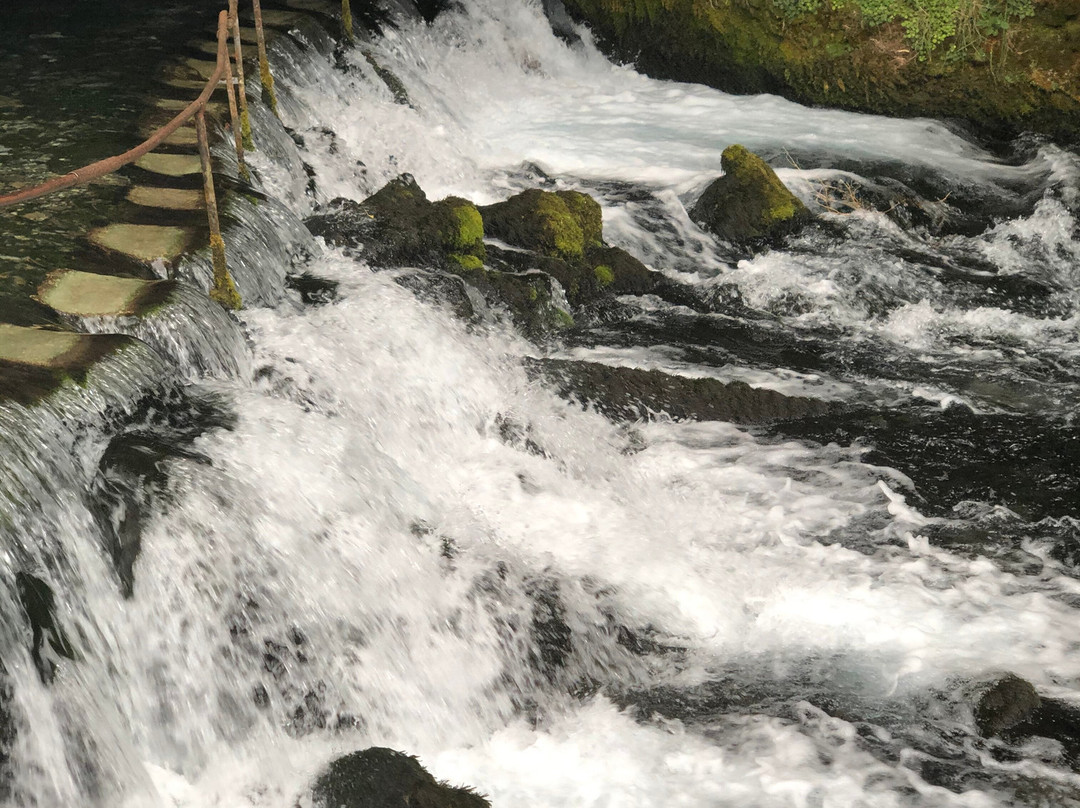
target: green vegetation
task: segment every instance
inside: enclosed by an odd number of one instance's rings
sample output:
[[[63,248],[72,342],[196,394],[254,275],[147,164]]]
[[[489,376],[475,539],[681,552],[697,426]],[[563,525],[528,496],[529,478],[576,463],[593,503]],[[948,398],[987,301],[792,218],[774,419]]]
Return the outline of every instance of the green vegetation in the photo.
[[[1013,22],[1035,15],[1033,0],[771,0],[776,9],[788,20],[824,11],[854,8],[858,12],[865,27],[874,27],[896,22],[901,26],[907,45],[921,61],[928,59],[947,41],[946,56],[953,58],[979,53],[985,40],[1005,34]],[[1002,48],[1006,47],[1006,41],[1002,39]]]
[[[611,267],[604,265],[599,265],[594,268],[594,274],[598,284],[603,288],[611,285],[615,280],[615,275]]]
[[[803,103],[900,116],[964,118],[990,138],[1012,138],[1025,129],[1043,133],[1068,144],[1080,137],[1080,4],[1073,0],[563,0],[571,14],[589,24],[613,58],[633,62],[642,71],[659,78],[698,82],[736,93],[775,93]]]

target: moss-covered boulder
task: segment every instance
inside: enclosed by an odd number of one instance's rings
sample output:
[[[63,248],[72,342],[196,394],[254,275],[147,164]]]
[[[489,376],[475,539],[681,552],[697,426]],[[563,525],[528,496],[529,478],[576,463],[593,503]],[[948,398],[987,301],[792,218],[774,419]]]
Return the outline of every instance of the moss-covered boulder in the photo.
[[[569,205],[565,196],[538,189],[529,189],[506,200],[480,209],[487,233],[512,245],[550,256],[576,261],[583,257],[586,245],[585,230],[594,231],[590,207],[581,198],[592,200],[584,194],[574,194]]]
[[[438,265],[454,264],[472,268],[481,266],[484,258],[484,224],[478,209],[469,201],[457,197],[431,202],[412,176],[404,173],[361,202],[340,198],[334,200],[323,210],[306,221],[310,231],[335,246],[342,246],[358,253],[375,266]]]
[[[454,787],[437,780],[421,766],[415,757],[387,748],[371,747],[334,760],[316,780],[312,789],[312,802],[315,808],[489,808],[489,801],[469,787]]]
[[[786,188],[769,165],[762,159],[741,145],[733,144],[722,152],[723,175],[708,186],[690,212],[692,219],[722,238],[734,244],[750,246],[769,242],[793,231],[810,220],[811,215],[805,205]]]
[[[589,250],[587,254],[587,261],[593,279],[600,290],[616,294],[631,294],[638,295],[654,293],[663,282],[663,275],[649,269],[639,260],[622,248],[607,246],[600,246]]]
[[[479,266],[485,257],[484,236],[484,223],[478,208],[467,200],[457,197],[449,197],[433,204],[429,221],[438,234],[442,246],[453,260],[462,265]]]
[[[995,736],[1024,721],[1040,704],[1040,698],[1034,687],[1027,681],[1010,673],[984,683],[976,689],[977,695],[973,709],[976,726],[980,734],[985,737]]]

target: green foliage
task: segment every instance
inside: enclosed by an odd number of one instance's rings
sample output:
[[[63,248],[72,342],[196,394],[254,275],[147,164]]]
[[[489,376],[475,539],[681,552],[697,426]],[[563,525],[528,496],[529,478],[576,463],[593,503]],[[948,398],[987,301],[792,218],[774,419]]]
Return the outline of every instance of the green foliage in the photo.
[[[615,275],[611,267],[604,265],[599,265],[594,268],[594,274],[598,284],[602,287],[610,286],[615,280]]]
[[[836,9],[855,6],[865,26],[874,27],[895,21],[899,23],[904,32],[906,42],[918,59],[925,61],[937,50],[948,42],[948,52],[954,57],[964,57],[972,55],[983,46],[986,40],[1007,34],[1011,24],[1034,14],[1033,0],[830,0],[829,7]],[[791,20],[821,10],[824,0],[771,0],[774,6],[784,18]]]
[[[785,18],[792,19],[807,14],[811,14],[817,12],[820,8],[822,4],[822,0],[773,0],[773,4],[781,13]]]

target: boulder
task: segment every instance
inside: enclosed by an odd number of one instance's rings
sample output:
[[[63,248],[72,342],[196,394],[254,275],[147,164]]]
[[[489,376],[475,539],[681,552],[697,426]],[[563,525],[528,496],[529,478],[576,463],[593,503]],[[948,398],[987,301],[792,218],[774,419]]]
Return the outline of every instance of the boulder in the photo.
[[[599,212],[599,205],[584,194],[564,192],[563,195],[538,189],[529,189],[506,200],[480,209],[487,234],[513,245],[545,255],[571,260],[583,259],[586,243],[586,230],[599,243],[600,233],[596,232],[592,206]]]
[[[437,780],[421,766],[415,757],[388,748],[371,747],[334,760],[316,780],[312,789],[313,804],[315,808],[489,808],[490,804],[488,800],[468,787],[454,787]]]
[[[757,246],[771,242],[794,231],[811,219],[811,214],[802,202],[784,186],[773,170],[765,161],[742,146],[735,144],[726,148],[722,154],[723,175],[708,186],[690,212],[691,219],[725,240],[740,246]]]
[[[476,268],[482,265],[484,257],[484,232],[483,221],[477,208],[465,199],[452,197],[432,203],[410,174],[402,174],[362,202],[341,198],[333,200],[324,210],[307,220],[306,224],[313,234],[322,237],[330,244],[356,250],[375,266],[400,266],[414,264],[452,265]]]
[[[973,710],[976,727],[982,737],[993,737],[1023,722],[1040,704],[1040,699],[1034,687],[1027,681],[1011,673],[1007,673],[983,685],[979,689]]]

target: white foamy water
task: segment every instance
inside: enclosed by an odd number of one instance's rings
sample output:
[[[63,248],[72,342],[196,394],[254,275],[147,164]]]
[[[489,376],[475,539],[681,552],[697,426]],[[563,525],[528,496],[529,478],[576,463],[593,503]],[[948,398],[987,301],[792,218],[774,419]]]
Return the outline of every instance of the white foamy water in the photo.
[[[606,62],[590,44],[571,50],[550,35],[537,4],[491,0],[426,26],[407,22],[371,46],[374,59],[404,80],[414,107],[398,104],[362,55],[350,51],[351,73],[335,70],[319,48],[277,44],[284,120],[305,144],[295,152],[281,129],[260,136],[268,152],[251,160],[272,202],[237,203],[238,284],[261,308],[249,307],[214,340],[191,337],[166,313],[133,328],[228,413],[163,462],[168,473],[145,519],[132,599],[124,600],[98,547],[101,530],[75,492],[93,481],[104,449],[101,435],[47,443],[65,471],[54,485],[27,444],[19,443],[19,493],[2,501],[29,514],[15,527],[70,542],[77,562],[57,571],[43,553],[33,569],[75,593],[59,596],[63,622],[87,652],[46,688],[15,629],[1,633],[17,692],[19,803],[177,808],[308,806],[310,781],[334,756],[376,744],[414,752],[436,776],[483,790],[496,806],[992,806],[1017,804],[1029,779],[1062,805],[1080,784],[1048,747],[997,760],[956,693],[966,681],[1009,669],[1067,701],[1080,697],[1075,628],[1080,585],[1033,535],[1024,537],[1022,565],[945,550],[927,540],[932,528],[990,528],[1014,516],[969,502],[949,520],[920,514],[904,473],[869,463],[864,450],[767,437],[730,424],[657,421],[624,427],[561,399],[526,374],[521,360],[539,350],[501,326],[464,324],[357,260],[309,241],[294,218],[337,195],[360,199],[400,172],[411,171],[433,199],[452,192],[491,202],[526,184],[525,163],[601,195],[608,238],[702,288],[729,282],[775,331],[827,329],[834,343],[881,344],[946,362],[1015,361],[1016,347],[1039,344],[1062,363],[1075,359],[1075,314],[1043,317],[944,297],[937,277],[872,245],[877,237],[932,249],[879,214],[859,213],[839,248],[774,251],[734,266],[682,207],[718,171],[720,151],[732,141],[919,165],[990,188],[1050,173],[1068,184],[1074,158],[1048,148],[1031,164],[1007,167],[932,121],[901,121],[802,108],[773,97],[737,98],[700,87],[653,81]],[[956,400],[936,379],[820,373],[761,363],[696,364],[680,346],[570,345],[551,354],[731,381],[837,402],[854,398]],[[1043,250],[1045,277],[1068,283],[1072,201],[1049,194],[1031,216],[956,240],[1007,270]],[[294,249],[316,253],[301,269],[339,284],[337,300],[309,308],[281,287]],[[963,773],[943,788],[923,764],[953,760]],[[792,168],[781,173],[806,197],[817,174]],[[649,299],[640,310],[659,319],[672,308]],[[301,159],[315,170],[315,195],[308,195]],[[652,195],[627,199],[625,183]],[[62,433],[56,417],[35,428]]]

